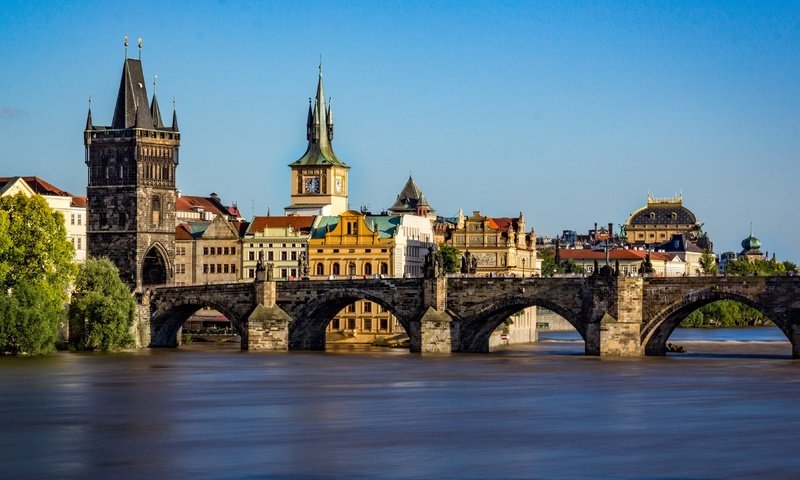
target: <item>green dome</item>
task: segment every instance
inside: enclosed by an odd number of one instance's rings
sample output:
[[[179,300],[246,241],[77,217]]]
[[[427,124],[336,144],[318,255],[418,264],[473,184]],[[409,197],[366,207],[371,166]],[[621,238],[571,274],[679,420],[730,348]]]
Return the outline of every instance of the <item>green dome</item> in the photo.
[[[742,247],[745,252],[759,249],[761,245],[761,241],[752,235],[749,236],[741,242]]]

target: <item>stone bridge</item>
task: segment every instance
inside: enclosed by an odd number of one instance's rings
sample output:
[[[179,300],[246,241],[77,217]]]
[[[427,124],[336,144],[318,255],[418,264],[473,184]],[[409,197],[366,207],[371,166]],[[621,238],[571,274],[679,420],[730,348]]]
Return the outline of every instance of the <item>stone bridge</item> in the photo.
[[[585,354],[612,356],[664,355],[669,335],[690,312],[713,301],[727,299],[739,301],[760,310],[784,333],[791,344],[793,357],[800,358],[800,277],[697,277],[663,278],[587,277],[563,278],[521,278],[449,277],[405,279],[270,281],[261,275],[255,282],[155,288],[139,294],[138,341],[141,346],[176,346],[179,328],[194,312],[203,307],[211,307],[226,316],[242,336],[242,349],[258,351],[299,349],[325,350],[325,327],[341,309],[358,300],[365,299],[379,304],[394,314],[409,336],[412,351],[427,353],[489,352],[489,335],[510,315],[526,307],[541,306],[561,315],[578,331],[585,342]]]

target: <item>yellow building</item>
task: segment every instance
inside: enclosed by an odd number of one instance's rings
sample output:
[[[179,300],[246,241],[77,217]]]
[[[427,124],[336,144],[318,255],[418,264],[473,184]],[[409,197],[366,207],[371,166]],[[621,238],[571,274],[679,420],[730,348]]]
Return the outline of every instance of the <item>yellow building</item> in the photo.
[[[671,198],[654,198],[648,195],[647,204],[631,214],[625,225],[625,234],[627,242],[634,245],[648,245],[659,244],[669,241],[675,234],[685,234],[690,240],[696,240],[701,234],[701,225],[691,211],[682,205],[682,196]]]
[[[315,217],[307,216],[291,215],[293,216],[256,216],[249,225],[243,239],[242,251],[243,255],[242,265],[245,278],[255,278],[255,270],[260,257],[265,264],[272,265],[273,271],[273,277],[277,279],[296,279],[304,276],[311,272],[303,272],[304,261],[307,257],[307,244],[311,228]]]
[[[534,231],[526,232],[524,216],[520,213],[519,218],[482,216],[479,211],[474,211],[470,217],[465,217],[460,212],[456,226],[445,233],[445,243],[458,249],[466,259],[468,253],[475,268],[469,272],[481,276],[491,275],[502,276],[527,276],[540,274],[540,263],[536,254],[536,241]]]
[[[311,279],[371,278],[394,276],[394,235],[402,217],[371,216],[355,211],[347,211],[338,216],[319,216],[315,220],[308,243],[308,262]],[[347,306],[334,317],[327,329],[330,339],[363,342],[371,341],[376,336],[389,337],[406,333],[385,308],[373,302],[363,300]]]
[[[535,235],[532,228],[530,232],[525,231],[525,219],[521,212],[518,218],[506,217],[490,217],[481,215],[479,211],[474,211],[470,217],[465,217],[460,210],[456,225],[447,229],[445,233],[445,244],[452,245],[462,253],[462,274],[485,276],[529,276],[541,274],[541,262],[537,257]],[[496,329],[490,338],[490,348],[508,343],[528,343],[536,341],[536,307],[530,307],[519,312],[510,319],[513,323]]]

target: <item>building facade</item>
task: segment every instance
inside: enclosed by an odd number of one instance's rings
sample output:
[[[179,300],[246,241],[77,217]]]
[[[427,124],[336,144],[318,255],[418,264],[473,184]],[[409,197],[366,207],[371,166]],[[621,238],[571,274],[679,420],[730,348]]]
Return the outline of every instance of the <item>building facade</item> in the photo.
[[[273,271],[273,278],[288,280],[300,278],[309,275],[308,264],[308,242],[315,216],[292,215],[290,216],[256,216],[250,223],[242,240],[242,265],[244,278],[255,279],[256,267],[260,259],[265,265],[272,265]]]
[[[74,249],[73,260],[77,263],[83,263],[86,259],[86,197],[75,196],[35,176],[26,176],[24,177],[0,177],[0,197],[20,193],[27,196],[40,195],[44,198],[50,208],[62,215],[64,220],[67,236]]]
[[[85,160],[88,170],[87,203],[87,239],[89,256],[107,256],[119,269],[121,278],[133,288],[149,285],[173,283],[174,277],[175,235],[175,176],[179,158],[180,135],[175,112],[170,126],[164,126],[155,92],[149,102],[141,60],[125,58],[114,114],[110,126],[93,125],[91,107],[88,113],[84,134]]]
[[[218,214],[211,222],[188,222],[180,224],[175,230],[176,245],[175,268],[175,284],[182,285],[235,282],[242,279],[241,253],[242,245],[240,230],[245,227],[241,222],[231,221]]]
[[[648,196],[646,205],[632,213],[625,224],[625,235],[627,242],[632,245],[656,245],[666,242],[675,235],[685,235],[691,239],[698,239],[701,235],[701,228],[702,224],[698,222],[693,212],[682,205],[682,196],[671,198],[656,198]]]

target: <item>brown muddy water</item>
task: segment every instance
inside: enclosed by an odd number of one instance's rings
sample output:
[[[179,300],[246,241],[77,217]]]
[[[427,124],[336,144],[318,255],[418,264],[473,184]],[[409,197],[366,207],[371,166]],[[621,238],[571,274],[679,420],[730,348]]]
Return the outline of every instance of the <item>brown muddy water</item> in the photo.
[[[690,352],[661,358],[603,359],[582,356],[583,343],[568,335],[483,355],[459,354],[425,357],[402,350],[349,347],[327,352],[243,353],[230,346],[195,345],[174,350],[149,350],[116,354],[61,353],[43,358],[0,358],[0,479],[281,478],[303,480],[330,478],[386,479],[427,478],[470,479],[787,479],[800,477],[798,405],[800,401],[800,361],[791,359],[789,342],[767,329],[676,333],[673,338]]]

